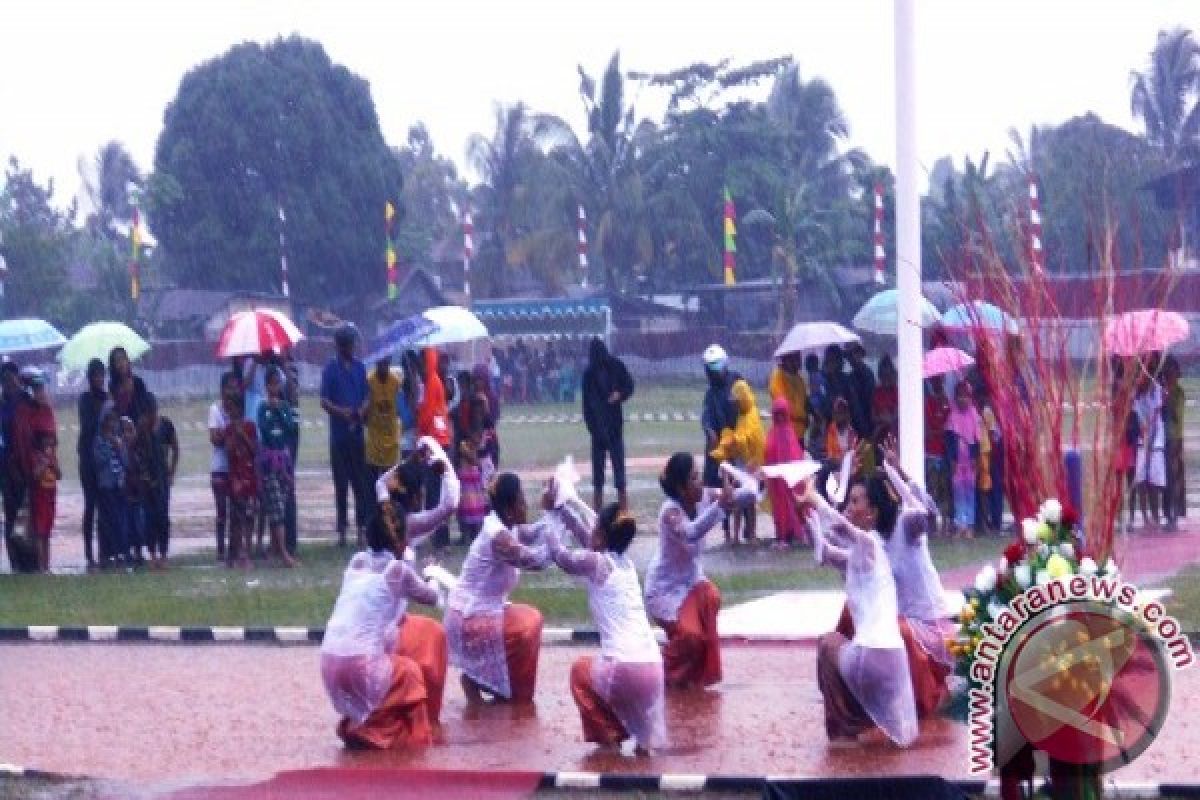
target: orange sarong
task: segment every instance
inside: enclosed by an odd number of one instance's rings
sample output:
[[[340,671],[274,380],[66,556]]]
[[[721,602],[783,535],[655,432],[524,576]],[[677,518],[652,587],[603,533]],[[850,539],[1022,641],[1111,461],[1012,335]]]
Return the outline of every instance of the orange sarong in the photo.
[[[426,700],[429,724],[436,727],[439,723],[447,672],[448,652],[446,636],[441,624],[435,620],[425,616],[408,613],[400,627],[396,652],[414,661],[421,671],[426,692]]]
[[[589,655],[576,660],[573,664],[570,673],[570,688],[572,696],[580,713],[585,741],[606,745],[619,744],[630,736],[614,712],[597,692],[593,683],[593,658]]]
[[[722,677],[719,636],[717,630],[717,618],[721,600],[719,590],[709,580],[702,580],[692,588],[681,605],[674,623],[659,620],[667,635],[668,641],[663,651],[665,683],[672,688],[684,688],[694,686],[709,686],[719,682]]]
[[[948,695],[947,678],[951,670],[928,654],[915,637],[907,619],[899,617],[899,630],[904,643],[908,661],[918,719],[924,719],[934,715]],[[848,608],[844,606],[836,631],[851,640],[854,634],[854,624]]]
[[[432,732],[428,717],[425,686],[420,667],[411,658],[398,654],[392,654],[393,675],[391,684],[382,702],[361,724],[356,724],[343,717],[336,732],[348,747],[379,749],[390,749],[394,747],[428,745],[432,740]]]
[[[504,647],[511,692],[511,701],[515,703],[533,703],[536,686],[537,670],[543,623],[542,615],[537,609],[527,605],[514,603],[505,606],[503,617],[503,629]]]

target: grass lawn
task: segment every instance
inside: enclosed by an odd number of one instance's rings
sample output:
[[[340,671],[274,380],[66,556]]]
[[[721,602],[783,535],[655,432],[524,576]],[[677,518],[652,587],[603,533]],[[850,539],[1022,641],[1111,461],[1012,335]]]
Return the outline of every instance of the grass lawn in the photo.
[[[5,576],[5,601],[0,606],[0,625],[136,625],[323,626],[333,605],[348,552],[322,542],[304,546],[302,566],[292,570],[264,567],[245,572],[217,566],[210,550],[179,557],[169,571],[46,576],[26,575]],[[775,591],[793,589],[836,588],[840,582],[835,572],[815,567],[808,550],[780,552],[759,546],[709,552],[705,559],[706,572],[720,587],[726,607]],[[549,625],[590,625],[585,592],[572,579],[555,569],[542,573],[525,573],[513,599],[540,607]],[[993,556],[998,547],[994,539],[968,542],[937,542],[934,557],[945,568],[980,562]],[[458,569],[464,550],[452,546],[441,561],[451,572]],[[653,547],[652,537],[643,537],[637,544],[639,552],[647,555]],[[415,611],[437,613],[432,610],[414,606]]]

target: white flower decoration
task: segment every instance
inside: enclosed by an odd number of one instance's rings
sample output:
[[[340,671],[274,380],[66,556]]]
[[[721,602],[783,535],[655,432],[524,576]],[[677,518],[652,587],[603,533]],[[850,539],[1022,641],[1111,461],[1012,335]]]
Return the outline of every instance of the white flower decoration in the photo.
[[[1043,503],[1039,513],[1041,520],[1051,525],[1058,525],[1062,519],[1062,505],[1056,498],[1050,498]]]
[[[1044,569],[1037,571],[1036,581],[1037,585],[1042,586],[1048,585],[1052,580],[1048,571]]]
[[[1058,548],[1061,555],[1068,560],[1074,560],[1075,556],[1075,550],[1073,544],[1069,542],[1063,542]]]
[[[1079,570],[1080,575],[1089,576],[1095,575],[1098,570],[1098,567],[1095,561],[1089,556],[1086,556],[1080,561]]]
[[[1030,565],[1026,564],[1020,564],[1013,568],[1014,577],[1019,586],[1023,589],[1028,588],[1032,581],[1032,569]]]
[[[1116,576],[1119,571],[1115,562],[1110,556],[1104,568],[1104,574],[1107,576]]]
[[[985,565],[976,576],[975,583],[975,587],[979,592],[984,593],[991,592],[995,588],[997,581],[997,573],[995,569],[992,565]]]
[[[988,603],[987,610],[989,615],[992,620],[997,620],[1006,608],[1005,604],[995,603]]]
[[[1022,521],[1022,530],[1024,541],[1029,545],[1034,545],[1038,542],[1039,525],[1038,521],[1031,518],[1027,518]]]

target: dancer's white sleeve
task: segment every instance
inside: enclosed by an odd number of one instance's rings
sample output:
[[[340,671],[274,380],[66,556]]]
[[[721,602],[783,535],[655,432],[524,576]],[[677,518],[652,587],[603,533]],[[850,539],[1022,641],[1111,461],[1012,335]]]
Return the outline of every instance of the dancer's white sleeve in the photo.
[[[594,551],[584,549],[570,550],[563,545],[555,533],[551,531],[546,534],[545,541],[552,559],[556,565],[566,573],[597,583],[602,583],[608,577],[610,563],[603,555]]]
[[[428,510],[406,514],[406,534],[411,547],[418,547],[456,512],[461,495],[461,484],[453,468],[446,464],[442,477],[438,506]]]

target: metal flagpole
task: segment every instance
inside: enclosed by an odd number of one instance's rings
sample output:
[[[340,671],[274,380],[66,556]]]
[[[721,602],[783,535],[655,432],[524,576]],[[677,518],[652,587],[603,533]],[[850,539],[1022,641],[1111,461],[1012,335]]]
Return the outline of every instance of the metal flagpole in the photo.
[[[915,480],[924,483],[924,425],[922,383],[922,343],[920,326],[921,266],[920,213],[918,186],[916,63],[915,18],[917,0],[894,0],[894,17],[896,152],[896,212],[897,238],[896,273],[898,296],[897,320],[898,330],[899,418],[900,458],[905,471]]]
[[[883,228],[884,211],[883,198],[883,187],[877,181],[874,186],[874,229],[873,233],[874,265],[874,279],[877,284],[882,284],[886,281],[884,276],[886,256],[884,246],[885,242]]]
[[[471,261],[473,257],[473,219],[468,205],[465,210],[463,221],[463,235],[464,293],[467,306],[470,307],[471,298],[469,274]]]
[[[581,286],[586,289],[588,285],[588,262],[587,251],[588,245],[586,231],[586,214],[583,205],[579,203],[577,216],[578,230],[577,244],[578,254],[578,261],[582,276]]]
[[[286,218],[285,212],[282,203],[278,204],[279,234],[279,243],[281,263],[281,287],[282,295],[286,298],[290,298],[290,292],[288,276],[288,268],[286,250],[285,230]]]

